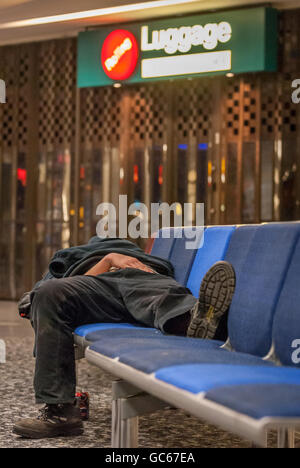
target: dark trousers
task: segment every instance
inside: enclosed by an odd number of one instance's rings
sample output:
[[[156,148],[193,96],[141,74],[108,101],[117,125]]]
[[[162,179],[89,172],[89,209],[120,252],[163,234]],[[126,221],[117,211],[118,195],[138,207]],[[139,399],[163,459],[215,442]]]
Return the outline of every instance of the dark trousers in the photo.
[[[77,276],[60,279],[54,279],[44,282],[32,297],[31,322],[35,332],[35,351],[36,363],[34,384],[37,403],[60,404],[74,402],[76,381],[73,336],[74,330],[79,326],[94,323],[119,323],[124,322],[135,323],[159,329],[163,332],[167,332],[167,322],[190,311],[196,301],[189,291],[167,276],[153,274],[130,268],[103,274],[96,277],[90,276]]]

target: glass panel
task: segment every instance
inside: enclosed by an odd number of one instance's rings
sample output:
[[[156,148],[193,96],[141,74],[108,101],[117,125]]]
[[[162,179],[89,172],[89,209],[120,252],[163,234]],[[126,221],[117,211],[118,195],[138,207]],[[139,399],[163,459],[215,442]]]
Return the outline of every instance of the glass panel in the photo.
[[[38,217],[36,227],[37,244],[36,245],[36,280],[40,279],[42,275],[46,272],[48,265],[53,253],[52,244],[52,216],[53,212],[52,210],[53,188],[53,163],[54,153],[50,152],[44,152],[40,154],[39,160],[38,191]]]
[[[116,207],[117,215],[117,219],[118,217],[118,211],[119,201],[121,172],[120,163],[120,152],[118,148],[115,147],[111,149],[110,157],[111,165],[110,189],[110,202]]]
[[[84,166],[82,166],[80,176],[82,180],[83,187],[81,205],[81,212],[80,214],[84,224],[83,228],[84,232],[84,243],[88,242],[91,237],[92,224],[93,220],[93,157],[93,152],[92,150],[85,153],[85,159]]]
[[[21,221],[24,225],[25,221],[25,201],[27,182],[26,158],[24,153],[20,153],[18,156],[17,173],[17,192],[16,196],[17,202],[17,219],[20,224]]]
[[[85,164],[81,162],[79,169],[79,207],[76,207],[79,213],[79,221],[78,236],[79,244],[83,244],[85,239],[85,233],[84,229],[85,223],[85,211],[84,206],[86,205],[85,198],[86,194],[85,193]]]
[[[197,155],[197,203],[206,203],[207,181],[207,174],[208,152],[208,143],[198,144]]]
[[[25,212],[25,202],[27,179],[25,153],[18,154],[16,161],[12,152],[3,155],[3,162],[0,171],[1,176],[0,185],[0,199],[1,203],[0,222],[0,234],[1,238],[0,245],[0,298],[17,299],[22,292],[24,276],[24,256]]]
[[[229,143],[227,147],[227,162],[226,185],[226,222],[229,224],[236,224],[240,222],[239,204],[239,200],[238,177],[238,168],[237,143]]]
[[[0,294],[2,299],[11,299],[10,278],[10,253],[11,231],[11,224],[12,223],[8,222],[1,223],[0,236],[1,234],[0,241]]]
[[[26,157],[25,153],[19,153],[17,159],[17,174],[16,197],[16,216],[14,230],[15,241],[14,252],[14,268],[13,277],[15,284],[15,291],[16,297],[20,297],[24,291],[23,287],[25,271],[25,257],[24,253],[25,249],[25,222],[26,224],[25,204],[27,184],[28,180],[27,180]],[[33,264],[27,266],[28,268],[32,268]]]
[[[144,178],[145,180],[144,173],[144,153],[145,153],[144,149],[136,149],[135,152],[134,162],[133,169],[133,182],[134,186],[133,194],[134,202],[144,202],[144,182],[145,184]]]
[[[12,163],[10,159],[6,157],[3,162],[2,166],[1,194],[1,204],[2,204],[1,208],[2,218],[3,222],[11,219],[11,203],[12,199],[11,195],[12,187]]]
[[[184,144],[178,144],[178,155],[177,178],[177,185],[178,189],[177,194],[177,201],[182,205],[188,201],[187,186],[188,157],[188,145]]]
[[[242,223],[253,223],[255,220],[255,142],[247,142],[243,144],[243,148],[242,163],[243,167],[242,200],[243,202],[242,207]]]
[[[92,193],[93,199],[93,206],[92,213],[93,219],[92,232],[95,233],[96,231],[96,226],[100,218],[96,214],[97,207],[102,201],[102,190],[103,170],[103,166],[102,151],[96,148],[93,155],[93,168],[92,177],[93,195]]]
[[[48,245],[50,244],[51,237],[46,236],[46,222],[37,222],[36,229],[37,240],[36,249],[36,280],[40,279],[44,274],[46,272],[47,268],[51,255]]]
[[[274,141],[262,141],[261,144],[261,221],[271,221],[273,218],[273,184],[274,176],[273,172],[274,168]]]
[[[70,188],[71,178],[70,180],[71,174],[71,156],[68,150],[66,150],[63,157],[63,170],[62,193],[62,221],[63,219],[62,228],[62,247],[67,249],[70,245],[70,198],[71,192]]]
[[[15,248],[15,267],[14,276],[16,291],[16,297],[19,298],[24,292],[24,259],[25,237],[25,233],[24,224],[17,223],[15,226],[16,245]]]
[[[0,184],[1,205],[0,218],[1,221],[0,226],[0,292],[1,298],[5,298],[7,299],[11,297],[10,290],[10,284],[9,280],[10,274],[10,256],[9,258],[11,243],[11,203],[12,199],[11,195],[12,185],[12,165],[11,158],[7,155],[4,156],[0,173],[1,177]]]
[[[295,149],[297,144],[296,140],[291,139],[283,142],[282,176],[281,181],[281,221],[291,221],[297,219],[297,179],[299,176],[299,169],[297,166],[296,157],[296,153]]]
[[[38,185],[37,189],[39,195],[37,199],[37,217],[39,222],[46,219],[47,196],[47,155],[44,153],[40,155],[38,171]]]
[[[151,184],[151,188],[150,201],[152,203],[162,203],[162,188],[164,180],[163,156],[163,150],[161,146],[153,146],[150,157]]]
[[[38,190],[36,233],[37,238],[36,249],[36,263],[35,268],[37,281],[45,273],[50,259],[55,252],[60,249],[69,247],[70,243],[70,189],[71,167],[71,156],[68,150],[59,152],[42,152],[39,157],[38,180],[37,192]]]

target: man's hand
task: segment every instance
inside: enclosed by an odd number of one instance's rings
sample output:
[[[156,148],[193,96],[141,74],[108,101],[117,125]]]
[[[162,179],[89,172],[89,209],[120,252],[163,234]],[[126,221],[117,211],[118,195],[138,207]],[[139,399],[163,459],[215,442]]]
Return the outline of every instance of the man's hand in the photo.
[[[153,273],[153,270],[141,262],[136,258],[116,253],[112,253],[107,255],[98,263],[88,271],[85,275],[96,276],[107,272],[113,267],[118,269],[133,268],[141,270],[146,272]]]
[[[133,268],[145,271],[153,274],[153,270],[141,262],[137,259],[136,258],[120,254],[113,253],[108,255],[109,258],[111,263],[111,266],[117,268],[122,269],[129,268]]]

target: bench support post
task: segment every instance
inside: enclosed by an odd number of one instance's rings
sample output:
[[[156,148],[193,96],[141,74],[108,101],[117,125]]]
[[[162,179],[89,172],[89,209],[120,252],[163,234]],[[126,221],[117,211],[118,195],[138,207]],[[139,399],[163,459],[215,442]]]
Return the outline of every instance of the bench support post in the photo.
[[[295,432],[294,430],[282,428],[278,430],[278,448],[295,448]]]
[[[157,410],[163,409],[170,406],[170,405],[152,396],[147,394],[136,387],[124,381],[121,380],[113,382],[112,387],[113,400],[112,401],[112,439],[111,437],[112,448],[138,448],[138,418],[143,415],[151,413]]]
[[[138,448],[138,417],[126,419],[122,419],[122,399],[112,400],[112,425],[111,444],[112,448]]]
[[[80,346],[75,345],[74,348],[75,359],[76,363],[80,360],[84,358],[85,356],[85,352],[84,348],[78,347]]]

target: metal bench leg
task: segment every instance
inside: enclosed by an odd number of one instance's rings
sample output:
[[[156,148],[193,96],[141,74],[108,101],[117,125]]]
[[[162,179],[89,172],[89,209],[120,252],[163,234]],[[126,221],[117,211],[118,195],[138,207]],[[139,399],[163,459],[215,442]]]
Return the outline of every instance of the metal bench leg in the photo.
[[[283,428],[278,430],[278,448],[295,448],[295,431],[291,429],[287,429]]]
[[[121,414],[124,413],[124,402],[126,405],[126,399],[118,399],[112,401],[112,423],[111,446],[113,448],[138,448],[138,416],[124,419]]]
[[[120,433],[121,429],[120,426],[121,422],[120,413],[120,401],[121,400],[117,399],[112,401],[112,418],[111,439],[111,447],[114,448],[119,448],[120,446]]]
[[[121,432],[120,441],[120,447],[123,448],[138,448],[138,435],[139,419],[137,416],[132,418],[126,419],[121,419],[121,429],[120,434]]]
[[[111,438],[112,448],[138,448],[138,417],[167,407],[170,405],[154,397],[143,392],[139,389],[128,383],[120,380],[120,381],[113,382],[112,389],[113,396],[112,407],[112,436]]]
[[[124,419],[124,402],[126,405],[126,399],[141,393],[141,390],[126,382],[127,381],[117,380],[112,383],[112,421],[111,444],[112,448],[134,448],[138,447],[138,417],[128,418]]]
[[[112,427],[111,444],[112,448],[138,448],[138,417],[128,418],[126,419],[122,418],[122,411],[124,414],[123,405],[126,400],[122,399],[118,399],[112,401]]]

